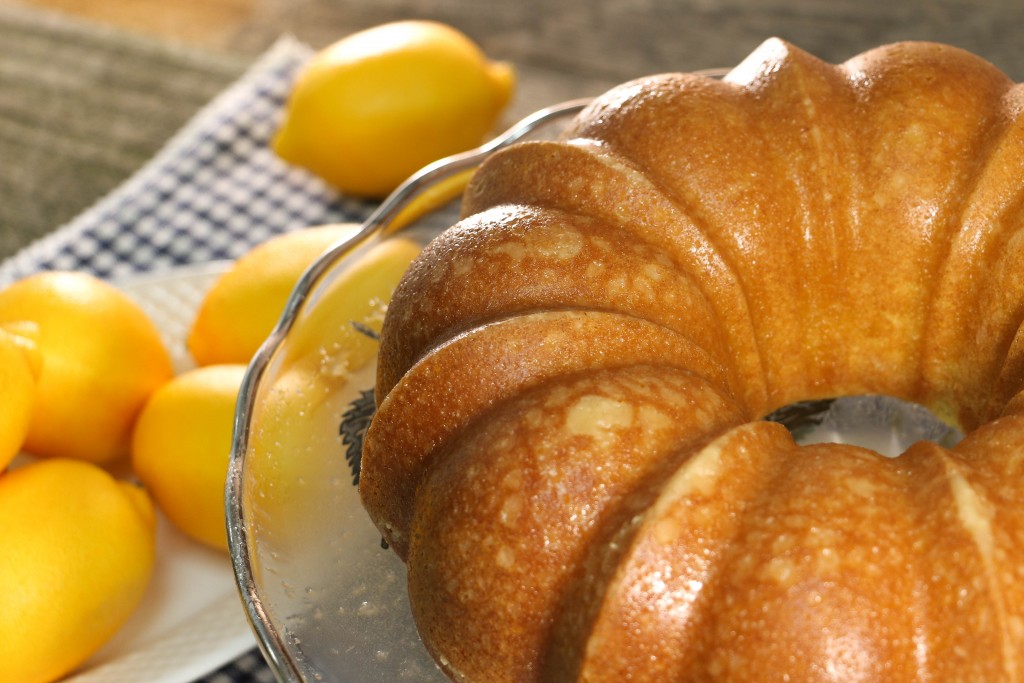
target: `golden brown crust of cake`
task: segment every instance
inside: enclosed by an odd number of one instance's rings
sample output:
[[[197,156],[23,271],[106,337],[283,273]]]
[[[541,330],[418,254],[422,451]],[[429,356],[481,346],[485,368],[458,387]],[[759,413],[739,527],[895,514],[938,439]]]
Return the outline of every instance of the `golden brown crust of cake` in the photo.
[[[425,643],[449,677],[467,681],[1022,680],[1024,670],[1024,401],[1024,90],[988,63],[959,49],[928,43],[892,44],[830,66],[780,40],[770,40],[721,81],[690,74],[665,74],[627,83],[597,99],[558,141],[520,143],[492,156],[475,176],[464,198],[464,219],[429,246],[395,292],[384,326],[378,366],[378,412],[364,442],[361,494],[373,521],[408,564],[412,607]],[[784,428],[759,418],[795,401],[868,393],[922,403],[969,434],[952,450],[924,441],[893,460],[851,445],[798,446]]]

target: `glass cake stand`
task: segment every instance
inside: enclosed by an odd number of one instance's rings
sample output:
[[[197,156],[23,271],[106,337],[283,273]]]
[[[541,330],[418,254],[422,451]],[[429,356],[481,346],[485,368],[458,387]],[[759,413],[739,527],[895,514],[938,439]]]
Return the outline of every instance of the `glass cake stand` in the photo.
[[[481,148],[437,162],[411,178],[382,203],[353,239],[332,246],[304,275],[294,290],[279,324],[252,361],[240,392],[226,493],[229,543],[237,582],[250,623],[265,656],[280,682],[445,681],[418,638],[407,602],[404,566],[394,553],[382,547],[380,536],[361,507],[355,483],[354,455],[373,408],[372,396],[376,367],[376,339],[371,329],[343,316],[353,303],[342,300],[345,279],[367,254],[392,238],[412,239],[421,246],[458,219],[458,203],[444,201],[478,163],[495,150],[527,137],[550,137],[553,125],[580,111],[588,101],[578,100],[539,110]]]

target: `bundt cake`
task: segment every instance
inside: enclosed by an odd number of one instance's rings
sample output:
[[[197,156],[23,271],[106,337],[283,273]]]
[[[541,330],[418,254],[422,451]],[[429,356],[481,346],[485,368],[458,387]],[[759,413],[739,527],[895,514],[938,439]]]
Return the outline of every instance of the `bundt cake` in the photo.
[[[780,40],[769,40],[722,80],[687,74],[659,75],[624,84],[599,97],[555,141],[521,142],[489,158],[467,188],[460,222],[433,241],[406,274],[388,309],[378,361],[377,412],[364,441],[360,493],[387,543],[406,561],[413,613],[424,642],[446,674],[458,681],[1024,681],[1024,504],[1024,267],[1024,89],[987,62],[957,48],[927,43],[891,44],[832,66]],[[954,448],[921,441],[895,459],[842,444],[797,445],[787,428],[763,416],[797,401],[862,394],[889,396],[923,405],[967,434]]]

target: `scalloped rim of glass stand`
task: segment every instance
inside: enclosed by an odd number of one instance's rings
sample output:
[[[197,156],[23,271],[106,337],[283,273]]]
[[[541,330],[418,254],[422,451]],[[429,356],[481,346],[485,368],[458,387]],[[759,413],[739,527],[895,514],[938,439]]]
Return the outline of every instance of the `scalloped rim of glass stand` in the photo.
[[[577,113],[590,103],[589,98],[561,103],[537,111],[518,122],[502,134],[476,149],[435,162],[411,177],[382,202],[353,237],[331,246],[302,276],[291,294],[280,321],[251,362],[242,383],[236,412],[230,462],[225,492],[229,546],[237,583],[250,623],[269,665],[279,680],[289,683],[304,683],[300,667],[291,655],[286,640],[269,617],[255,582],[252,553],[244,510],[245,486],[243,474],[248,447],[248,433],[262,381],[307,302],[312,299],[323,279],[345,259],[353,261],[380,236],[388,234],[388,227],[412,201],[447,178],[475,167],[493,152],[509,145],[552,122]]]

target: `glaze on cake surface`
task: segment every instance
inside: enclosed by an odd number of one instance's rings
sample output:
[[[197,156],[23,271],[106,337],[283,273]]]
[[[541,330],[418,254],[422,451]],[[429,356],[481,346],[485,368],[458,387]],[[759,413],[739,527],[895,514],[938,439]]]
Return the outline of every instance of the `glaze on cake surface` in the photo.
[[[392,548],[407,562],[412,609],[425,644],[451,679],[470,681],[1024,680],[1024,400],[1024,127],[1024,89],[983,60],[955,48],[929,43],[894,43],[831,66],[780,40],[769,40],[721,81],[690,74],[664,74],[624,84],[597,99],[557,141],[520,143],[492,156],[476,174],[463,200],[464,219],[429,245],[397,289],[385,321],[378,364],[378,410],[364,443],[360,489],[366,508]],[[875,393],[922,404],[968,433],[952,450],[922,441],[894,460],[848,444],[797,445],[784,427],[760,418],[796,401]]]

